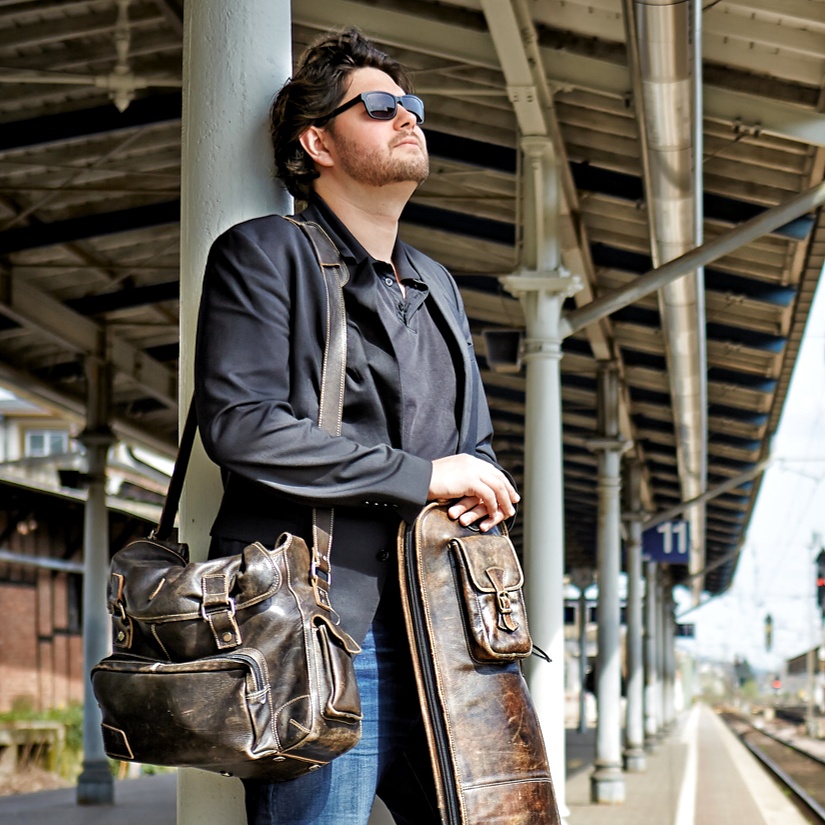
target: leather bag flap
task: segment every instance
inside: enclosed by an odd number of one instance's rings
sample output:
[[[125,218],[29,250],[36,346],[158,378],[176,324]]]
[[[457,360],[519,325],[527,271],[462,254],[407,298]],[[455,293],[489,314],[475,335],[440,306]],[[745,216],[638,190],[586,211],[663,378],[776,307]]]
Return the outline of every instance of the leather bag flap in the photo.
[[[215,591],[214,577],[219,575],[223,579],[227,596],[232,602],[234,611],[244,609],[271,597],[281,586],[281,577],[271,551],[259,543],[250,544],[237,556],[186,564],[179,554],[162,543],[147,539],[131,543],[114,555],[111,566],[109,603],[112,614],[121,613],[121,605],[130,616],[139,621],[158,622],[193,619],[202,615],[205,591]],[[118,591],[112,586],[113,580],[119,582]]]
[[[523,584],[523,574],[512,543],[507,536],[479,535],[453,539],[452,543],[456,552],[460,552],[473,585],[479,592],[493,594],[505,591],[519,590]]]

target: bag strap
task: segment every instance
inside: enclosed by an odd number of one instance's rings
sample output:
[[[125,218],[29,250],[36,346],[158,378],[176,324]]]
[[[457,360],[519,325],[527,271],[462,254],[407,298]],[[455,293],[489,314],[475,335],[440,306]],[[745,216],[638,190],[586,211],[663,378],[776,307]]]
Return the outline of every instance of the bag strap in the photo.
[[[340,435],[342,423],[346,364],[346,313],[342,288],[348,282],[349,274],[337,248],[324,230],[316,223],[298,221],[291,217],[284,218],[300,228],[309,240],[320,266],[326,294],[325,347],[323,356],[318,421],[319,427],[332,435]],[[172,533],[197,428],[196,408],[193,400],[189,407],[179,445],[177,457],[158,524],[150,536],[157,540],[168,540]],[[334,515],[332,508],[314,508],[313,513],[313,531],[311,573],[312,583],[318,605],[328,611],[332,610],[329,595],[329,586],[331,578],[330,559]]]
[[[193,399],[189,405],[187,416],[178,448],[178,452],[171,476],[158,525],[150,534],[151,538],[160,541],[166,541],[171,537],[174,527],[175,518],[178,510],[186,472],[189,464],[197,427],[196,411]]]
[[[322,227],[312,222],[300,222],[288,217],[287,220],[297,225],[309,239],[321,268],[326,293],[325,346],[323,357],[318,419],[319,427],[334,436],[340,435],[342,426],[346,365],[346,312],[342,287],[349,281],[349,273],[341,258],[339,251]],[[317,605],[332,613],[329,591],[331,576],[330,560],[334,512],[332,508],[314,508],[313,513],[311,580]]]

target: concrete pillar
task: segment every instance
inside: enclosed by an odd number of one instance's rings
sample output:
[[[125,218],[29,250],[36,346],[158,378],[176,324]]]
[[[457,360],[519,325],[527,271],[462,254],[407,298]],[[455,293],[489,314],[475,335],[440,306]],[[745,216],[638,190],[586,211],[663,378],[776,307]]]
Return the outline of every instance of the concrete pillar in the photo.
[[[526,365],[525,459],[524,499],[523,503],[525,588],[532,635],[536,644],[547,652],[553,662],[530,661],[528,679],[544,735],[561,815],[568,816],[565,800],[564,582],[564,511],[560,374],[561,344],[558,329],[563,300],[581,287],[579,280],[561,269],[558,230],[559,198],[557,161],[549,138],[524,138],[522,144],[524,155],[524,238],[521,272],[501,279],[504,287],[521,299],[525,314],[526,336],[523,359]]]
[[[596,673],[597,718],[595,768],[591,778],[591,801],[596,803],[615,804],[623,803],[625,798],[625,783],[622,769],[621,668],[619,577],[621,566],[621,529],[620,474],[621,456],[626,444],[619,434],[618,405],[618,374],[615,363],[601,362],[598,373],[599,407],[599,437],[588,444],[598,455],[598,510],[597,533],[598,583],[598,645]]]
[[[655,562],[646,562],[645,591],[645,628],[644,651],[645,685],[644,709],[645,715],[645,749],[651,753],[657,749],[660,726],[659,699],[660,697],[658,653],[657,616],[658,612],[657,599],[658,586],[657,581],[657,566]]]
[[[87,394],[86,426],[78,438],[85,448],[87,457],[87,495],[84,518],[83,641],[84,673],[88,675],[93,665],[111,653],[111,626],[106,601],[106,590],[109,566],[109,529],[105,482],[108,450],[115,440],[108,423],[111,400],[111,375],[109,366],[100,359],[88,358],[86,364]],[[83,749],[83,768],[78,781],[76,799],[80,805],[110,804],[114,802],[114,785],[101,734],[101,714],[87,678],[84,682]]]
[[[283,189],[274,182],[267,118],[271,100],[292,72],[290,0],[245,0],[241,3],[229,3],[224,0],[200,0],[184,5],[183,105],[182,144],[180,421],[181,429],[193,389],[194,336],[205,260],[211,242],[222,231],[241,220],[273,212],[291,212],[291,202]],[[190,769],[178,771],[178,825],[245,825],[241,782]],[[220,499],[220,475],[197,443],[193,454],[182,499],[180,522],[182,540],[189,543],[193,562],[205,559],[209,532]]]
[[[646,757],[644,747],[644,687],[642,596],[642,543],[641,468],[636,460],[627,464],[628,496],[629,511],[625,519],[627,540],[626,545],[627,596],[626,613],[626,665],[627,669],[624,765],[627,772],[644,772],[646,768]]]

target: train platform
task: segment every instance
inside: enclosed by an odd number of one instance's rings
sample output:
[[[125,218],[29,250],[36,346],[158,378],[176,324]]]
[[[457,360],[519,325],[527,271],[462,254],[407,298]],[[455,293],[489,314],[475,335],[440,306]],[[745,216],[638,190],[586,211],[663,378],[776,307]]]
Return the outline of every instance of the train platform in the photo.
[[[568,779],[566,787],[569,825],[760,825],[806,825],[806,821],[753,756],[713,711],[703,704],[697,704],[679,720],[677,727],[647,758],[645,772],[625,774],[625,801],[617,806],[590,803],[590,787],[594,746],[594,733],[574,734],[568,737]],[[586,755],[587,762],[577,769],[576,765]]]
[[[569,825],[742,825],[806,825],[805,820],[784,796],[758,762],[709,707],[699,704],[681,718],[677,727],[647,758],[645,772],[625,774],[625,802],[618,805],[593,804],[589,801],[595,733],[592,729],[582,734],[570,729],[567,733],[568,777],[566,787]],[[114,806],[77,806],[73,788],[0,798],[0,825],[176,825],[176,775],[171,773],[117,781]]]

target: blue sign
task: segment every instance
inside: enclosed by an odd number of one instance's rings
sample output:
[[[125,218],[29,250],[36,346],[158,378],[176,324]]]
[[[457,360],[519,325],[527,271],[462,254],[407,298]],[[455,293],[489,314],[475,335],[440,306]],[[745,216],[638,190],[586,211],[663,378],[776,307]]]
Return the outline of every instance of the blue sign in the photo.
[[[664,522],[643,532],[642,541],[642,555],[645,560],[669,564],[687,564],[689,560],[690,539],[689,534],[689,522],[682,520]]]

